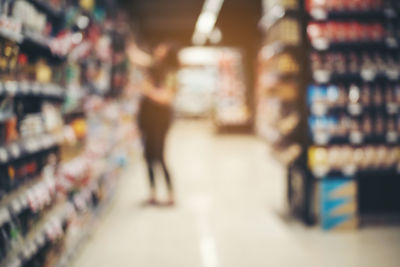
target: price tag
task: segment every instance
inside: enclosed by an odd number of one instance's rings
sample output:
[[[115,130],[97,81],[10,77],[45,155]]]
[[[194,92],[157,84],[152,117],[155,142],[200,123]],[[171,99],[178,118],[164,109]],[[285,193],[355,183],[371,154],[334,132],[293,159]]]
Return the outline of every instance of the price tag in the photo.
[[[389,69],[391,70],[387,70],[386,73],[387,77],[391,80],[394,80],[395,81],[399,79],[399,73],[398,71],[394,69]]]
[[[42,231],[41,233],[39,233],[36,237],[35,241],[36,243],[39,247],[43,247],[43,246],[45,243],[45,235]]]
[[[29,203],[27,193],[23,194],[20,198],[20,201],[23,208],[25,208],[29,206]]]
[[[25,150],[29,152],[32,152],[33,150],[32,146],[31,139],[25,139],[23,145]]]
[[[325,38],[316,38],[312,40],[312,43],[311,41],[313,47],[318,50],[326,50],[328,49],[330,44],[329,45],[329,40]]]
[[[396,143],[398,139],[398,136],[396,132],[392,131],[393,132],[388,132],[386,136],[386,141],[389,143]]]
[[[354,144],[358,144],[362,143],[363,139],[363,134],[360,132],[351,132],[350,135],[350,143]]]
[[[386,41],[386,45],[390,48],[396,48],[398,47],[398,43],[396,39],[393,37],[388,37],[390,38],[386,38],[385,43]]]
[[[9,157],[7,150],[3,147],[1,147],[0,150],[0,161],[3,162],[3,163],[8,161]]]
[[[358,103],[352,103],[354,104],[349,104],[348,107],[348,112],[352,115],[360,115],[362,112],[362,105]]]
[[[25,260],[29,260],[37,251],[38,250],[37,245],[33,242],[29,242],[25,247],[24,251],[23,255],[24,253]]]
[[[14,158],[18,158],[19,157],[21,153],[21,149],[19,147],[15,142],[14,144],[10,145],[9,149],[11,154]]]
[[[322,177],[326,176],[329,171],[328,167],[326,166],[315,166],[312,170],[313,173],[315,177],[320,178],[324,178]]]
[[[32,242],[31,243],[31,249],[32,255],[36,254],[36,253],[38,250],[39,249],[36,243]]]
[[[16,259],[14,259],[10,262],[8,264],[9,267],[21,267],[21,263],[20,259],[14,258]]]
[[[0,15],[0,34],[17,42],[21,42],[23,38],[22,33],[21,35],[22,28],[22,24],[16,20],[6,15],[2,15],[1,17]]]
[[[385,8],[384,11],[385,16],[389,18],[394,18],[398,15],[397,14],[395,10],[396,9],[389,8]]]
[[[311,15],[314,19],[319,20],[324,20],[328,18],[328,15],[325,9],[319,8],[313,8],[310,12]]]
[[[33,94],[40,94],[41,90],[41,85],[38,83],[33,83],[32,86],[32,90]]]
[[[49,136],[43,136],[40,141],[41,145],[42,150],[43,149],[51,147],[51,143],[52,141],[51,136],[47,135]]]
[[[28,82],[24,81],[25,82],[20,82],[19,85],[21,93],[26,94],[28,94],[30,89],[30,84]]]
[[[13,213],[17,214],[22,210],[22,206],[20,200],[21,199],[15,199],[15,200],[11,202],[11,208]]]
[[[330,135],[327,133],[318,133],[314,135],[314,142],[319,145],[323,145],[328,143],[330,139]]]
[[[361,72],[361,74],[362,78],[366,81],[373,81],[375,79],[376,75],[376,71],[375,71],[371,69],[363,69]]]
[[[11,96],[15,95],[16,94],[18,90],[18,86],[17,82],[14,82],[10,81],[5,83],[5,91]]]
[[[27,150],[32,153],[33,152],[35,152],[39,150],[40,149],[40,145],[39,141],[34,138],[31,138],[27,140],[25,144],[26,150]]]
[[[387,103],[386,107],[388,114],[396,114],[398,111],[398,105],[395,103]]]
[[[26,244],[22,251],[23,258],[26,260],[30,259],[31,255],[30,246],[29,248],[28,244]]]
[[[342,170],[343,174],[347,175],[348,176],[353,176],[356,172],[357,169],[355,165],[349,165],[345,166]]]
[[[63,94],[64,91],[62,87],[56,85],[56,87],[55,85],[57,95],[62,96],[63,96],[64,92]]]
[[[331,72],[326,70],[316,70],[315,72],[314,70],[313,76],[314,80],[320,83],[326,83],[330,80],[331,74]]]
[[[9,209],[3,208],[0,211],[0,226],[1,226],[6,222],[10,220],[10,214],[8,210]]]

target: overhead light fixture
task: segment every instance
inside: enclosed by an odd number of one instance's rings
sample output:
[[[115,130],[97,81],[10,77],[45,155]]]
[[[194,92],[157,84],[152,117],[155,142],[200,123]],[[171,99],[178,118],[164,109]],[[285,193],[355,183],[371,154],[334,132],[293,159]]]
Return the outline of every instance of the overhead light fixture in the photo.
[[[197,31],[204,34],[208,34],[212,31],[215,24],[216,20],[217,19],[215,14],[210,12],[203,12],[205,13],[201,13],[198,19],[196,26]]]
[[[220,43],[222,39],[222,34],[221,30],[217,27],[215,27],[213,31],[211,33],[209,37],[210,42],[214,45]]]
[[[221,8],[224,0],[205,0],[201,13],[197,21],[194,33],[192,37],[192,40],[195,45],[204,45],[209,37],[213,30],[219,14]]]
[[[192,37],[192,43],[197,46],[200,46],[204,44],[207,38],[207,36],[206,35],[199,32],[195,32]]]

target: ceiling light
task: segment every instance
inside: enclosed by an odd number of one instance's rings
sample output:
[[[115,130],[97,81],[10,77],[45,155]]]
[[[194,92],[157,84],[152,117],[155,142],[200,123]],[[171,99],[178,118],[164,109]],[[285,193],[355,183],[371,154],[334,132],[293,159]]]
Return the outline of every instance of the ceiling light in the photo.
[[[193,43],[197,45],[204,45],[209,37],[213,30],[223,3],[223,0],[205,0],[201,13],[197,21],[194,33],[192,39]]]
[[[201,33],[207,34],[211,33],[216,21],[216,15],[210,12],[205,12],[200,15],[196,25],[196,30]]]
[[[201,33],[196,31],[193,35],[192,39],[192,43],[197,46],[201,46],[205,44],[207,40],[207,35]]]
[[[212,45],[213,44],[217,44],[221,42],[222,38],[222,33],[220,29],[219,28],[215,28],[210,35],[209,39]]]
[[[203,7],[203,12],[206,11],[212,12],[215,13],[219,13],[220,10],[222,6],[223,2],[223,0],[206,0]]]

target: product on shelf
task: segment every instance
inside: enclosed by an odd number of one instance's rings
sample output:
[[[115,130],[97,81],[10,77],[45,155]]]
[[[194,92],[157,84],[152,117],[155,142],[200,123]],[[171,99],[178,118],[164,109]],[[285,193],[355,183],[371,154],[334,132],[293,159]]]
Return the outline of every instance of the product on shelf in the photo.
[[[281,20],[276,23],[271,27],[270,31],[265,40],[265,45],[272,44],[277,40],[281,43],[285,45],[299,45],[301,41],[300,28],[300,26],[297,20],[289,18],[284,18],[286,19]]]
[[[382,8],[384,2],[389,3],[395,1],[373,0],[345,0],[347,1],[339,0],[322,1],[316,0],[306,0],[306,10],[312,14],[312,10],[319,9],[325,10],[331,12],[348,12],[355,11],[359,12],[372,11],[380,11]]]
[[[356,181],[349,179],[337,179],[333,178],[331,179],[327,179],[321,182],[319,186],[320,210],[320,215],[322,227],[325,230],[330,230],[353,229],[357,227],[359,223],[357,204],[357,186]]]
[[[222,53],[219,66],[219,85],[216,93],[217,95],[215,113],[215,121],[218,126],[242,126],[247,124],[249,120],[249,112],[247,104],[246,89],[243,70],[241,66],[242,62],[242,58],[240,52],[238,51],[228,49],[223,52]]]

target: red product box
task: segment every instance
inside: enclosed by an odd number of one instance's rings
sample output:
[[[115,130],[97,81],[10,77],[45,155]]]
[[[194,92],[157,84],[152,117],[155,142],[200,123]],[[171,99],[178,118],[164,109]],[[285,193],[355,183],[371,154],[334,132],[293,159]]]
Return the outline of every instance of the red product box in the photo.
[[[383,25],[375,23],[377,24],[372,24],[368,26],[369,30],[368,28],[369,36],[370,40],[374,41],[378,41],[382,39],[384,35],[384,30]]]

